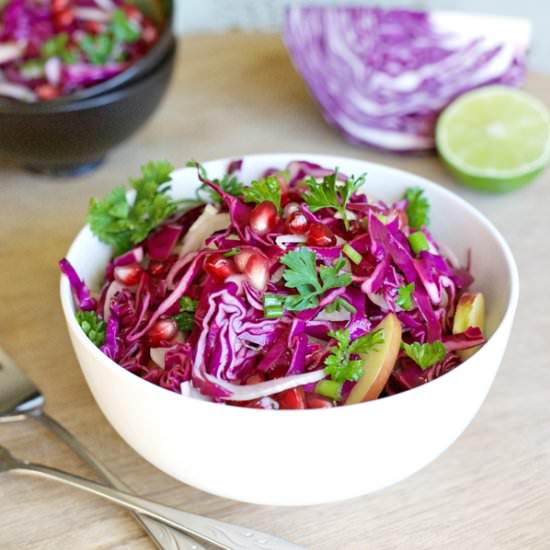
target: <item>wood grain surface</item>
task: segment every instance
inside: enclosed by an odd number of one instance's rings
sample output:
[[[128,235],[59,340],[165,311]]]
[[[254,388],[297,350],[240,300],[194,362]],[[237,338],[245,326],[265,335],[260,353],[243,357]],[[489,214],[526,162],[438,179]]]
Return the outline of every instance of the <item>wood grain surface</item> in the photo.
[[[197,513],[275,533],[313,550],[478,550],[545,550],[550,548],[550,306],[548,296],[550,265],[550,171],[529,187],[508,195],[482,195],[455,185],[434,156],[389,156],[347,144],[324,121],[289,62],[279,38],[273,35],[230,34],[184,38],[176,76],[164,103],[152,121],[130,141],[115,151],[96,173],[76,179],[52,179],[24,174],[6,158],[0,159],[0,343],[41,388],[47,399],[47,411],[77,435],[98,457],[141,495]],[[429,177],[466,198],[491,219],[509,241],[520,267],[521,297],[515,326],[504,361],[486,402],[469,428],[445,454],[415,476],[377,494],[333,505],[288,509],[247,505],[211,496],[175,481],[141,459],[116,434],[98,410],[84,382],[66,332],[59,303],[57,262],[82,224],[89,196],[102,194],[134,173],[145,160],[165,158],[180,167],[188,158],[206,159],[250,153],[286,151],[333,153],[382,162]],[[0,479],[0,549],[114,549],[151,550],[154,546],[125,511],[96,498],[47,481],[3,474]],[[0,441],[17,455],[85,475],[92,475],[72,453],[40,427],[31,423],[0,424]],[[531,74],[526,88],[550,104],[550,77]],[[342,443],[342,465],[327,464],[327,475],[336,475],[340,467],[361,468]],[[358,437],[368,437],[368,426],[358,427]],[[319,460],[323,458],[323,445],[319,444]]]

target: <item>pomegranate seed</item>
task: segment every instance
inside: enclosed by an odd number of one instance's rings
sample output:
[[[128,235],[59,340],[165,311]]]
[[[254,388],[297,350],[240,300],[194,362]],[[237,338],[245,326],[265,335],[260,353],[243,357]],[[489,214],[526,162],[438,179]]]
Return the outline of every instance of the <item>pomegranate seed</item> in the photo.
[[[158,32],[156,28],[150,23],[146,21],[143,23],[142,34],[141,36],[145,43],[149,45],[153,44],[157,40],[158,36]]]
[[[53,12],[59,12],[65,10],[70,4],[70,0],[51,0],[51,8]]]
[[[167,259],[162,261],[158,260],[153,260],[149,262],[148,272],[151,276],[159,278],[165,276],[174,264],[178,259],[178,256],[172,253]]]
[[[287,202],[289,203],[291,202],[298,203],[302,202],[302,197],[300,192],[295,190],[293,191],[289,191],[286,196],[287,196]]]
[[[283,210],[283,217],[287,218],[293,213],[301,210],[300,205],[296,202],[288,202],[285,206]]]
[[[205,261],[204,268],[207,273],[222,283],[229,276],[237,273],[233,260],[224,256],[220,253],[216,252],[209,255]]]
[[[163,262],[159,261],[152,261],[149,265],[148,270],[149,274],[155,277],[160,277],[165,274],[165,266]]]
[[[307,233],[310,225],[309,221],[301,209],[297,211],[292,213],[287,219],[286,224],[289,233],[294,234],[298,234],[302,235]]]
[[[310,226],[308,234],[307,244],[314,246],[318,246],[322,247],[327,246],[334,246],[336,243],[336,238],[334,234],[331,229],[324,225],[320,223],[314,223]]]
[[[266,289],[269,278],[268,262],[266,258],[253,252],[246,264],[244,271],[251,283],[257,290],[262,291]]]
[[[143,272],[143,269],[138,263],[131,264],[122,266],[118,266],[114,268],[114,276],[117,281],[122,284],[128,286],[132,286],[136,285],[139,281]]]
[[[56,98],[61,94],[58,88],[52,85],[48,84],[43,84],[36,87],[36,92],[40,100],[51,100]]]
[[[306,402],[307,408],[311,409],[322,408],[331,408],[335,405],[328,399],[324,397],[319,396],[315,394],[306,394]]]
[[[138,22],[143,18],[143,14],[141,12],[136,6],[130,4],[126,4],[121,7],[128,19],[129,19],[133,21]]]
[[[73,24],[74,20],[74,14],[72,9],[68,8],[59,11],[54,13],[54,25],[58,28],[64,28],[68,27]]]
[[[255,373],[251,375],[245,380],[245,384],[248,385],[260,383],[265,381],[265,378],[262,373]]]
[[[250,215],[250,226],[255,233],[259,235],[265,235],[274,229],[278,220],[278,216],[277,207],[270,201],[264,201],[256,206],[252,211]]]
[[[84,24],[84,29],[88,32],[92,34],[98,34],[102,33],[105,27],[105,25],[99,22],[95,21],[85,21]]]
[[[303,388],[293,388],[284,391],[274,396],[279,403],[281,409],[304,409],[305,405]]]
[[[171,319],[163,319],[155,322],[147,333],[149,342],[151,346],[157,346],[172,339],[176,335],[178,330],[176,322]]]

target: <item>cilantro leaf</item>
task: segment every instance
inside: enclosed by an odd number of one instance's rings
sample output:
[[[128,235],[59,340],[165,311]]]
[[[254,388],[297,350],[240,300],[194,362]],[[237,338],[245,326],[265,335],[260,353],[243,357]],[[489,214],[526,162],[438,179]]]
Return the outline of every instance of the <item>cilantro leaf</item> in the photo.
[[[116,42],[123,43],[133,43],[139,40],[140,36],[140,27],[129,19],[125,12],[120,9],[115,9],[112,13],[109,28]]]
[[[194,325],[195,313],[198,305],[198,301],[192,299],[189,297],[185,296],[180,299],[179,306],[180,304],[180,310],[178,314],[174,318],[177,324],[180,331],[185,332],[189,332],[193,329]]]
[[[218,179],[212,180],[220,186],[222,190],[231,195],[237,197],[242,195],[244,186],[235,175],[226,175],[220,180]],[[197,195],[201,200],[215,204],[221,204],[222,200],[218,192],[217,192],[206,184],[202,184],[200,188],[197,191]]]
[[[46,59],[53,57],[58,57],[66,64],[74,64],[77,60],[77,56],[74,50],[69,47],[69,35],[64,32],[63,33],[59,33],[43,43],[40,50],[41,58]]]
[[[280,259],[281,263],[287,267],[283,274],[286,287],[296,289],[299,293],[287,297],[284,305],[287,310],[300,311],[319,306],[319,296],[331,289],[348,286],[352,280],[351,274],[346,272],[341,273],[346,263],[344,259],[340,258],[331,266],[322,265],[317,272],[317,255],[311,250],[304,247],[286,254]]]
[[[337,345],[329,348],[330,354],[325,360],[325,371],[331,378],[337,382],[356,381],[362,377],[364,370],[363,368],[364,360],[357,356],[360,354],[365,354],[379,346],[384,342],[384,335],[381,329],[371,332],[351,341],[350,333],[348,329],[340,329],[338,330],[329,332],[328,335],[336,340]]]
[[[429,343],[422,344],[417,341],[411,344],[403,343],[402,347],[408,357],[410,357],[420,368],[424,370],[443,360],[447,352],[445,345],[440,340]]]
[[[222,190],[231,195],[239,198],[243,193],[244,186],[234,174],[225,174],[222,179],[213,179],[212,181],[220,186]],[[196,196],[200,201],[214,204],[221,205],[222,199],[218,192],[217,192],[205,183],[204,183],[196,190]],[[202,164],[195,160],[191,160],[186,163],[186,167],[193,167],[197,169],[201,178],[209,180],[208,173]]]
[[[103,65],[107,63],[112,53],[114,44],[110,34],[104,33],[94,37],[90,34],[86,34],[79,40],[79,46],[87,56],[90,62],[95,65]]]
[[[58,34],[47,40],[42,44],[40,52],[42,57],[46,58],[59,56],[60,57],[67,48],[69,40],[69,35],[63,32]]]
[[[350,178],[345,182],[338,181],[338,174],[336,170],[334,173],[324,177],[322,182],[318,182],[315,178],[310,177],[307,181],[308,191],[304,196],[305,201],[312,212],[325,208],[335,209],[342,219],[346,228],[349,229],[349,221],[347,215],[347,205],[353,194],[364,184],[365,178],[365,173],[357,178]]]
[[[114,247],[116,255],[123,253],[145,239],[151,231],[167,218],[177,211],[177,203],[167,195],[172,167],[169,163],[160,161],[149,163],[142,167],[142,177],[138,179],[131,179],[131,185],[136,191],[135,200],[131,206],[128,202],[124,188],[120,186],[115,188],[102,200],[91,199],[87,220],[93,233],[103,242]]]
[[[317,258],[316,253],[307,248],[302,248],[288,253],[283,256],[280,261],[289,268],[283,274],[287,287],[297,289],[311,287],[316,291],[321,291],[321,286],[318,279],[316,262]]]
[[[406,311],[412,310],[414,306],[413,302],[412,295],[415,289],[415,284],[411,283],[409,284],[398,288],[398,294],[395,302],[397,306]]]
[[[378,329],[378,330],[368,333],[354,340],[351,344],[349,348],[350,354],[365,354],[380,345],[384,343],[384,333],[382,329]]]
[[[76,311],[76,317],[77,321],[88,338],[98,347],[102,346],[104,342],[106,325],[105,321],[99,317],[95,311]]]
[[[414,229],[419,229],[423,226],[429,226],[429,212],[430,206],[428,201],[424,195],[423,189],[419,187],[413,187],[407,189],[403,198],[407,201],[407,206],[405,210],[408,218],[409,226]]]
[[[250,186],[243,188],[243,195],[245,202],[254,202],[258,204],[265,201],[269,201],[275,204],[279,210],[281,207],[281,189],[279,181],[275,176],[266,176],[264,179],[253,181]]]

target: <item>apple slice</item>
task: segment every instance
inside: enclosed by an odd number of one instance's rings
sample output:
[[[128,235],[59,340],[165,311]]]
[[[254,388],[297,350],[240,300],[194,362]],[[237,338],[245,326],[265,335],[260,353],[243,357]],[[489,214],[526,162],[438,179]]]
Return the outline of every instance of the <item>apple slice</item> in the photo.
[[[458,301],[454,318],[452,331],[454,335],[464,332],[470,327],[477,327],[483,330],[485,318],[485,302],[483,294],[479,293],[465,293],[460,297]],[[475,353],[479,348],[479,346],[471,349],[457,351],[457,353],[463,361]]]
[[[364,374],[355,385],[346,401],[346,404],[352,404],[375,399],[380,395],[395,365],[400,349],[402,330],[400,322],[395,314],[391,313],[386,316],[374,330],[382,329],[384,336],[384,343],[362,356]]]

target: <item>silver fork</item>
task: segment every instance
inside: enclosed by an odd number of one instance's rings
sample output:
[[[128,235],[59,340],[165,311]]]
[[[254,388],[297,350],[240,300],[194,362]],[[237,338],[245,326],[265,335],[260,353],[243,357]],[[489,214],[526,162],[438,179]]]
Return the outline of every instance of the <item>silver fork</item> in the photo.
[[[45,402],[44,397],[38,388],[15,364],[13,360],[0,348],[0,422],[22,421],[30,418],[38,422],[54,433],[86,462],[96,473],[102,481],[120,490],[130,492],[130,488],[126,485],[101,463],[66,429],[54,419],[42,410]],[[182,533],[152,519],[133,513],[134,517],[147,533],[160,550],[206,550],[206,548]]]
[[[40,423],[58,436],[88,464],[93,468],[100,479],[112,487],[128,493],[129,488],[93,456],[73,435],[54,419],[42,410],[45,400],[40,391],[28,377],[20,370],[6,353],[0,347],[0,422],[20,421],[30,418]],[[271,536],[202,517],[189,515],[210,524],[211,543],[220,548],[251,550],[270,550],[266,543],[270,539],[284,542]],[[161,550],[206,550],[206,548],[181,532],[147,516],[134,514],[134,516]],[[234,530],[238,533],[239,545],[226,546],[227,541],[233,542]],[[277,546],[281,549],[297,550],[301,547],[285,542],[286,546]],[[227,527],[231,527],[231,532],[227,531]],[[7,460],[5,452],[3,456]]]
[[[223,550],[303,550],[303,548],[276,537],[257,531],[251,530],[192,514],[145,499],[54,468],[19,460],[13,457],[7,449],[0,445],[0,472],[11,472],[34,475],[58,481],[104,498],[159,521],[173,528],[181,530],[207,543],[211,543]]]

